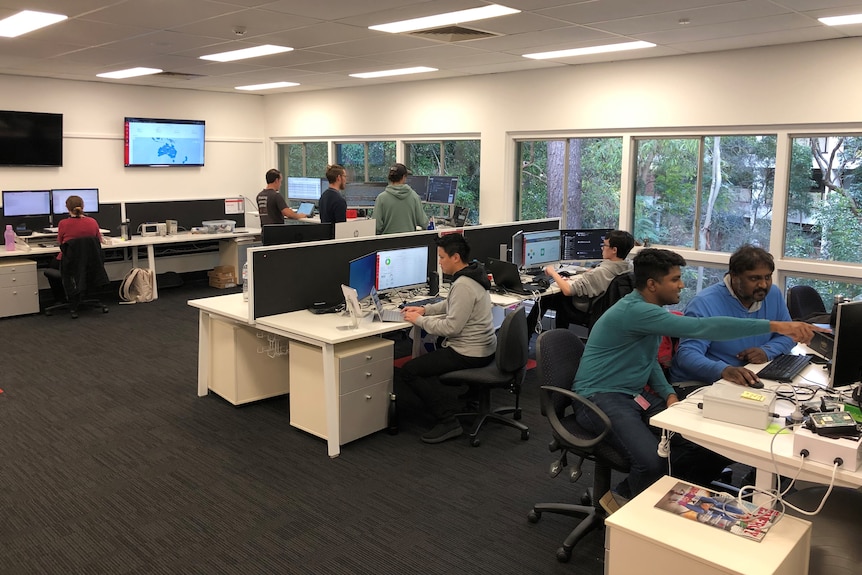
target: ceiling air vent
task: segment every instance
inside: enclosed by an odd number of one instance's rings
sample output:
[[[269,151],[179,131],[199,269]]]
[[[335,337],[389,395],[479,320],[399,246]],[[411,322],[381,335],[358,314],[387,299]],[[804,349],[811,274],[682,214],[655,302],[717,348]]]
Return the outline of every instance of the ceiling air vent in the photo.
[[[451,43],[488,38],[499,36],[496,34],[458,26],[447,26],[438,28],[416,31],[408,35],[441,42]]]
[[[182,73],[166,71],[153,75],[159,77],[163,77],[172,79],[185,80],[196,79],[194,78],[204,77],[204,75],[202,74]]]

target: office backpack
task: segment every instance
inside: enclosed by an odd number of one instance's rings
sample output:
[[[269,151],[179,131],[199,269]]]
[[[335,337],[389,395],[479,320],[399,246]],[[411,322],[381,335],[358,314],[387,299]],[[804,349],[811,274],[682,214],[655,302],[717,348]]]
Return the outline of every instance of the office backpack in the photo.
[[[122,301],[128,303],[149,302],[153,300],[153,291],[154,277],[150,270],[142,268],[133,268],[125,276],[120,285],[119,292],[119,296]]]

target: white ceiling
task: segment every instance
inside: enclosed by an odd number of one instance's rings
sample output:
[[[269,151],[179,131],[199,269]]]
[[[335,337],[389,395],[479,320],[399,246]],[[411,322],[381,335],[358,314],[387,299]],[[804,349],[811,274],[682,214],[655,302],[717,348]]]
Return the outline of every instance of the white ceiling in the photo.
[[[14,39],[0,38],[0,74],[7,74],[232,92],[235,86],[280,81],[299,82],[301,86],[278,90],[283,92],[326,89],[385,83],[496,73],[615,60],[643,58],[862,36],[862,25],[827,27],[817,21],[818,17],[862,13],[862,1],[839,0],[501,0],[497,3],[522,10],[519,14],[463,24],[470,28],[492,33],[494,37],[452,43],[368,30],[367,26],[490,4],[480,0],[0,0],[0,19],[26,9],[66,14],[70,19]],[[658,45],[652,49],[551,61],[524,59],[521,54],[622,42],[642,39]],[[263,44],[293,46],[292,52],[230,63],[206,62],[199,56]],[[351,78],[347,74],[406,67],[428,66],[440,69],[434,73],[369,80]],[[104,81],[95,74],[137,66],[159,68],[173,74]],[[242,27],[246,31],[240,36],[234,31]]]

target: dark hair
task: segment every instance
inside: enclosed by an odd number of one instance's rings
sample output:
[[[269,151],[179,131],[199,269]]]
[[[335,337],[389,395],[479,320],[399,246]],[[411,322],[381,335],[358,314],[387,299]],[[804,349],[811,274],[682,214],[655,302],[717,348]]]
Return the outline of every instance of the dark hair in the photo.
[[[78,217],[83,214],[83,210],[84,204],[83,199],[79,196],[75,195],[71,195],[67,197],[65,204],[67,209],[73,216]]]
[[[625,259],[633,247],[634,247],[635,241],[633,237],[629,232],[622,230],[612,230],[607,236],[609,246],[612,247],[617,248],[617,257]]]
[[[326,177],[327,181],[331,184],[335,182],[342,173],[346,175],[346,171],[344,167],[338,164],[328,165],[326,171]]]
[[[265,178],[267,184],[271,184],[281,177],[281,172],[276,169],[271,169],[266,172]]]
[[[397,163],[390,166],[388,174],[388,181],[393,183],[401,181],[406,175],[410,174],[410,170],[403,164]]]
[[[469,263],[470,247],[467,241],[462,234],[454,233],[441,236],[435,240],[436,245],[441,248],[450,257],[456,253],[458,253],[463,263],[465,264]]]
[[[775,268],[773,257],[771,254],[762,248],[748,244],[744,244],[737,249],[731,256],[729,262],[729,272],[733,275],[739,275],[744,272],[752,270],[762,265],[769,267],[770,271],[774,272]]]
[[[636,289],[640,290],[645,288],[648,280],[652,279],[659,282],[670,273],[671,268],[685,266],[686,262],[683,257],[675,252],[663,249],[647,248],[638,252],[633,259],[633,263],[635,278],[635,285]]]

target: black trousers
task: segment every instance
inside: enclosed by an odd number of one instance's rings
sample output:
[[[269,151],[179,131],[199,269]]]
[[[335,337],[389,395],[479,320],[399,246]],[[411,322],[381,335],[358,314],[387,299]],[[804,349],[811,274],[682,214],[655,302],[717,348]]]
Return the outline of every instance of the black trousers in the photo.
[[[445,420],[453,417],[455,413],[455,405],[451,395],[445,392],[437,376],[457,370],[483,367],[491,363],[494,359],[494,355],[483,357],[472,357],[462,355],[449,348],[444,347],[411,360],[404,365],[400,372],[401,379],[416,395],[424,406],[437,421]]]
[[[61,303],[66,301],[66,297],[60,272],[60,260],[54,259],[50,262],[48,269],[45,274],[49,283],[55,303]]]
[[[588,312],[581,311],[574,306],[573,298],[559,292],[549,297],[545,296],[542,297],[542,304],[545,309],[553,309],[556,313],[555,327],[565,329],[571,324],[581,325],[585,326],[589,325],[590,316]]]

